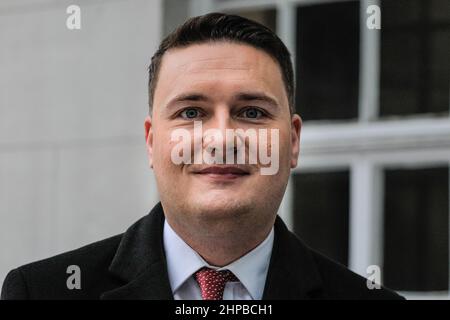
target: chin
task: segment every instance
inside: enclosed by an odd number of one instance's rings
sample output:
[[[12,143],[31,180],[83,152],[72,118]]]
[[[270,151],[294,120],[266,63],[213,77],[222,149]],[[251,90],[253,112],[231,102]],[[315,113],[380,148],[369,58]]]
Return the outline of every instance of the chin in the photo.
[[[209,192],[205,195],[201,195],[196,199],[192,199],[192,204],[194,211],[198,213],[202,218],[206,218],[210,217],[216,219],[221,219],[233,217],[235,218],[251,211],[255,208],[255,203],[248,197],[229,195],[222,191],[223,192]]]

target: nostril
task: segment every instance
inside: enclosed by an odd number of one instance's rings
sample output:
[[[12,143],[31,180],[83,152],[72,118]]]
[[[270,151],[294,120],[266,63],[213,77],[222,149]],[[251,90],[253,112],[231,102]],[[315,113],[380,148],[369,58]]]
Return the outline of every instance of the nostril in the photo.
[[[206,149],[206,150],[213,158],[215,155],[216,151],[216,147],[211,146],[207,146]]]

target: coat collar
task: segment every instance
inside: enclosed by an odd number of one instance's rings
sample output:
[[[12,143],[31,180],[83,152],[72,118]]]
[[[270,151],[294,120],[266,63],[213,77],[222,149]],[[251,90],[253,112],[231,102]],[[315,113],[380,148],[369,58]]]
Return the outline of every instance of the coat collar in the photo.
[[[313,299],[321,294],[322,282],[320,275],[310,249],[297,238],[294,234],[289,231],[284,223],[277,215],[274,228],[275,230],[275,239],[263,296],[263,300],[274,300],[281,299],[288,300]]]
[[[164,214],[161,203],[158,203],[147,216],[143,217],[129,228],[124,234],[110,266],[109,271],[112,275],[122,281],[124,285],[105,292],[101,295],[101,299],[141,299],[172,300],[173,296],[169,280],[166,261],[163,246],[163,236]],[[263,299],[302,299],[313,298],[321,289],[321,278],[309,249],[287,229],[281,218],[277,217],[275,224],[275,233],[274,244],[264,291]]]
[[[109,268],[109,273],[123,281],[125,285],[106,292],[101,295],[101,299],[145,299],[168,300],[173,299],[168,277],[165,257],[163,247],[163,232],[164,215],[161,203],[158,203],[147,216],[143,217],[130,227],[124,234],[115,255]]]

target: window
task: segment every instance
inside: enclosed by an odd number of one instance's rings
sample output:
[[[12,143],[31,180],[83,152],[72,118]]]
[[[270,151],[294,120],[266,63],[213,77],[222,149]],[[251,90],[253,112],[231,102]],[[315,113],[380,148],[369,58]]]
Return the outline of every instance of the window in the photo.
[[[449,197],[450,133],[449,100],[450,70],[450,0],[307,0],[191,0],[200,10],[192,15],[205,13],[205,2],[208,11],[234,12],[259,21],[275,30],[293,54],[296,73],[296,109],[303,119],[299,167],[294,170],[279,212],[290,229],[299,235],[307,244],[367,278],[367,266],[374,265],[381,267],[382,283],[400,291],[408,298],[449,298]],[[377,3],[381,9],[381,30],[366,28],[367,6]],[[435,167],[437,162],[444,165]]]
[[[300,6],[297,10],[297,71],[296,76],[297,92],[297,110],[302,116],[304,120],[330,120],[353,119],[358,117],[358,84],[359,62],[359,2],[339,2],[330,4],[306,6]]]
[[[449,171],[447,167],[414,170],[410,169],[390,169],[385,171],[384,232],[384,284],[396,290],[409,291],[437,291],[448,290],[449,277]]]
[[[448,113],[449,105],[450,61],[450,2],[446,0],[383,0],[381,4],[382,16],[381,41],[380,105],[380,116],[417,114],[426,113]]]
[[[349,212],[349,171],[337,171],[335,172],[301,173],[293,175],[294,187],[294,232],[309,245],[327,256],[336,260],[345,265],[348,265],[348,234]]]
[[[241,16],[258,22],[264,25],[273,31],[276,31],[276,11],[275,9],[247,10],[243,9],[245,10],[239,10],[231,11],[228,13],[240,15]]]

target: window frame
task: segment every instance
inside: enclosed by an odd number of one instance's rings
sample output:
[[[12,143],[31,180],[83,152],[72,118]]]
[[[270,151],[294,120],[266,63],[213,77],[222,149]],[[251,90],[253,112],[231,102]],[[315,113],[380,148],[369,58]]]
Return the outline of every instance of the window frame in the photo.
[[[205,0],[190,0],[190,16],[216,11],[224,11],[268,9],[276,9],[276,31],[291,52],[294,66],[296,62],[296,6],[353,1],[360,1],[360,55],[359,78],[358,117],[357,121],[306,121],[303,126],[301,137],[301,149],[298,166],[290,174],[315,171],[333,171],[337,169],[348,168],[350,172],[349,255],[349,268],[362,276],[367,277],[366,269],[370,265],[383,266],[383,227],[382,201],[383,197],[383,169],[388,168],[422,168],[445,164],[450,165],[450,115],[437,118],[429,114],[405,116],[389,119],[379,118],[380,76],[380,30],[366,28],[367,10],[368,5],[380,5],[380,0]],[[293,226],[293,188],[291,178],[279,210],[279,214],[291,230]],[[400,292],[409,299],[450,299],[450,290],[442,292]]]

